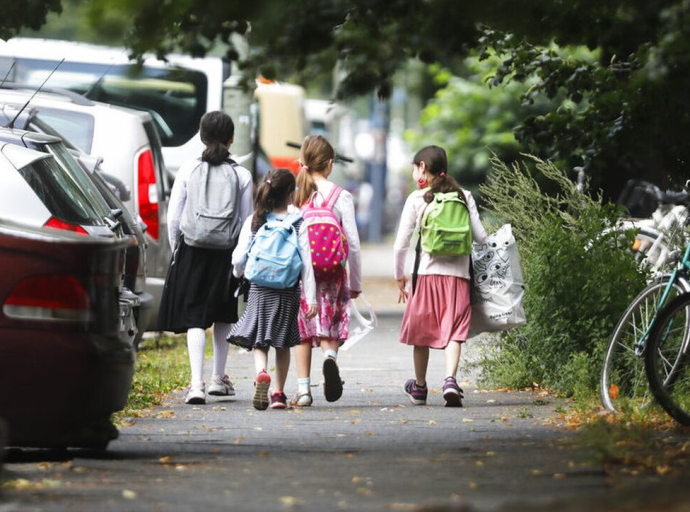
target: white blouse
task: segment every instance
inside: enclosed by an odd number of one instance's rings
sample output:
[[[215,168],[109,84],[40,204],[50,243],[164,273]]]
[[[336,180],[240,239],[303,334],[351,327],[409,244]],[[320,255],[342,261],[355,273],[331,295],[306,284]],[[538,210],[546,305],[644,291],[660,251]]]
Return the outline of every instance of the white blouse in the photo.
[[[424,195],[428,189],[413,191],[408,197],[404,206],[394,246],[394,275],[396,280],[400,280],[404,275],[405,261],[413,234],[419,232],[422,214],[427,204],[424,200]],[[459,277],[469,279],[469,255],[453,256],[433,256],[422,251],[418,273],[422,275],[443,275]],[[464,190],[470,217],[473,239],[474,243],[483,243],[487,235],[485,229],[481,223],[474,199],[470,191]]]
[[[178,241],[181,235],[180,223],[186,202],[187,194],[187,185],[190,175],[198,166],[200,162],[197,158],[183,162],[179,169],[174,182],[168,206],[167,220],[168,224],[168,235],[171,249],[174,253]],[[236,164],[235,168],[239,181],[240,192],[239,211],[239,222],[243,223],[253,210],[253,182],[251,173],[245,168]]]
[[[334,205],[333,211],[340,223],[347,238],[349,255],[348,258],[350,289],[358,292],[362,292],[362,267],[360,242],[355,217],[354,201],[351,193],[343,189]],[[319,194],[316,195],[315,202],[315,206],[321,206],[325,201],[335,184],[326,180],[315,180]]]
[[[316,286],[311,258],[311,254],[307,230],[301,227],[298,233],[300,255],[303,263],[301,272],[302,284],[305,294],[307,304],[312,305],[317,305],[316,294]],[[232,254],[233,274],[238,278],[243,276],[248,257],[248,252],[253,236],[251,228],[253,215],[250,215],[246,220],[243,225],[240,232],[238,243]],[[287,216],[283,214],[274,216],[281,220]]]

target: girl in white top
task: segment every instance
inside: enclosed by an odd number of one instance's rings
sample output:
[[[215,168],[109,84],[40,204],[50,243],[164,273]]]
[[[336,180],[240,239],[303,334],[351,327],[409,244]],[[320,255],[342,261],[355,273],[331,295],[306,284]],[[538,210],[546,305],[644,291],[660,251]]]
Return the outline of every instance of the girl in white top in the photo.
[[[276,378],[270,398],[270,406],[274,409],[283,409],[288,406],[284,388],[290,361],[290,348],[300,344],[301,339],[298,324],[298,314],[300,307],[300,282],[291,288],[277,289],[251,284],[247,307],[242,317],[230,332],[227,341],[248,350],[253,350],[256,373],[253,407],[264,411],[269,405],[268,389],[272,379],[267,372],[268,351],[271,346],[276,350]],[[252,216],[247,219],[242,228],[237,246],[232,254],[233,271],[236,277],[241,277],[244,272],[252,239],[267,220],[268,214],[278,219],[284,219],[288,214],[288,207],[292,205],[295,192],[295,176],[289,169],[277,169],[268,174],[257,190],[256,209]],[[307,305],[306,318],[311,319],[317,314],[316,288],[310,253],[308,236],[302,228],[302,218],[293,224],[298,233],[300,254],[302,261],[301,280]]]
[[[204,404],[206,399],[206,388],[203,377],[204,352],[206,339],[205,330],[213,325],[213,369],[208,394],[226,396],[236,394],[233,386],[225,372],[228,350],[228,345],[225,340],[232,323],[237,322],[237,299],[232,295],[238,281],[231,277],[231,249],[212,249],[189,246],[185,243],[180,224],[187,201],[187,186],[190,175],[200,164],[198,158],[184,162],[179,170],[172,189],[168,210],[168,236],[174,256],[170,266],[162,296],[157,329],[179,333],[186,332],[191,371],[191,383],[184,401],[189,404]],[[234,138],[234,125],[232,120],[225,112],[215,111],[204,115],[200,122],[200,136],[206,147],[200,159],[212,167],[221,165],[228,160],[230,146]],[[237,222],[242,223],[253,211],[253,185],[251,175],[247,169],[233,164],[239,187],[239,209]],[[226,186],[237,186],[233,181]]]
[[[487,236],[480,221],[475,202],[470,192],[462,189],[447,173],[447,159],[445,150],[437,146],[428,146],[419,151],[413,159],[413,176],[420,188],[409,195],[404,206],[394,247],[395,266],[394,271],[399,288],[399,302],[408,302],[402,322],[400,342],[414,346],[414,357],[415,379],[408,380],[403,388],[413,404],[422,405],[426,403],[427,394],[426,375],[430,348],[445,350],[446,366],[446,377],[443,387],[443,395],[447,406],[461,406],[462,391],[457,384],[456,376],[462,344],[466,341],[471,314],[469,295],[469,255],[453,256],[433,256],[422,251],[420,261],[416,286],[412,294],[407,291],[407,279],[404,274],[405,260],[413,233],[418,232],[423,212],[436,193],[456,192],[465,199],[469,211],[473,241],[481,244]]]
[[[347,307],[350,298],[355,298],[362,292],[361,251],[356,223],[353,198],[349,192],[342,189],[334,205],[333,212],[338,219],[346,236],[349,248],[348,260],[349,274],[337,281],[321,282],[317,279],[317,316],[311,320],[306,317],[307,305],[303,295],[300,313],[300,332],[302,343],[296,347],[296,359],[298,375],[298,392],[291,402],[293,406],[311,406],[310,377],[312,348],[320,347],[326,356],[323,363],[324,385],[324,393],[327,401],[337,401],[342,394],[342,384],[337,363],[338,350],[349,336],[349,318]],[[335,153],[334,149],[324,137],[317,135],[312,135],[305,138],[300,150],[300,161],[301,169],[297,177],[297,191],[295,202],[296,207],[303,207],[315,193],[314,201],[315,207],[323,204],[335,185],[328,180],[333,168]]]

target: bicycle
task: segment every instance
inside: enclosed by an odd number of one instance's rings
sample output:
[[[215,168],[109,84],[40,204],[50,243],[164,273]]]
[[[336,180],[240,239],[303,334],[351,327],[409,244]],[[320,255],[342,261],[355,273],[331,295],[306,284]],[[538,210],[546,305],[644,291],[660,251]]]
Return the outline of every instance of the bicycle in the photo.
[[[650,284],[635,297],[623,314],[613,331],[606,353],[600,380],[600,392],[602,402],[605,408],[611,411],[618,411],[628,403],[641,407],[645,406],[650,402],[648,381],[643,356],[648,349],[647,344],[650,333],[661,308],[672,302],[677,297],[690,292],[690,244],[688,244],[682,260],[672,272],[658,278]]]
[[[688,358],[690,354],[690,292],[678,296],[659,311],[657,318],[650,332],[648,340],[648,348],[645,358],[645,369],[651,392],[655,399],[670,416],[683,425],[690,425],[690,362]],[[690,262],[685,261],[686,269],[690,269]]]

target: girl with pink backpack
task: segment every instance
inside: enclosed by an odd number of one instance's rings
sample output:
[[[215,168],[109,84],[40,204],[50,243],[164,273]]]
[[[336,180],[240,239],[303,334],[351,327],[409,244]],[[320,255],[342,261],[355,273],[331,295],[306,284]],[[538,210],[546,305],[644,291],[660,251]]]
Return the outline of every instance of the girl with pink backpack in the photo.
[[[308,232],[317,290],[317,316],[308,319],[308,305],[302,292],[299,322],[301,342],[296,348],[296,359],[298,378],[298,391],[291,401],[291,406],[306,407],[312,405],[313,400],[310,389],[310,380],[312,349],[320,347],[325,355],[322,368],[324,379],[324,394],[327,401],[335,402],[342,396],[343,386],[337,361],[339,347],[347,340],[349,331],[349,317],[347,307],[350,298],[356,298],[362,290],[361,254],[352,195],[328,180],[333,168],[335,152],[330,143],[321,135],[309,135],[303,142],[300,153],[300,171],[297,177],[297,191],[294,204],[300,208]]]

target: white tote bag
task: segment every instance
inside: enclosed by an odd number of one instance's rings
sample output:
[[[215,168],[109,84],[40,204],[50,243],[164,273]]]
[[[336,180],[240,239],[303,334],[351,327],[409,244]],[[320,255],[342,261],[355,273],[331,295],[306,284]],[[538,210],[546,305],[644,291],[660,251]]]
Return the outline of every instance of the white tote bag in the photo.
[[[349,337],[341,347],[341,350],[347,350],[356,343],[372,331],[377,325],[377,318],[374,309],[364,296],[364,294],[360,294],[358,298],[362,303],[366,309],[366,313],[370,318],[366,318],[359,310],[356,303],[356,299],[350,299],[348,306],[350,320],[349,333]]]
[[[475,302],[472,306],[472,314],[468,338],[484,332],[503,331],[527,323],[523,306],[525,290],[516,242],[510,224],[506,224],[488,237],[484,243],[474,245],[472,256]]]

